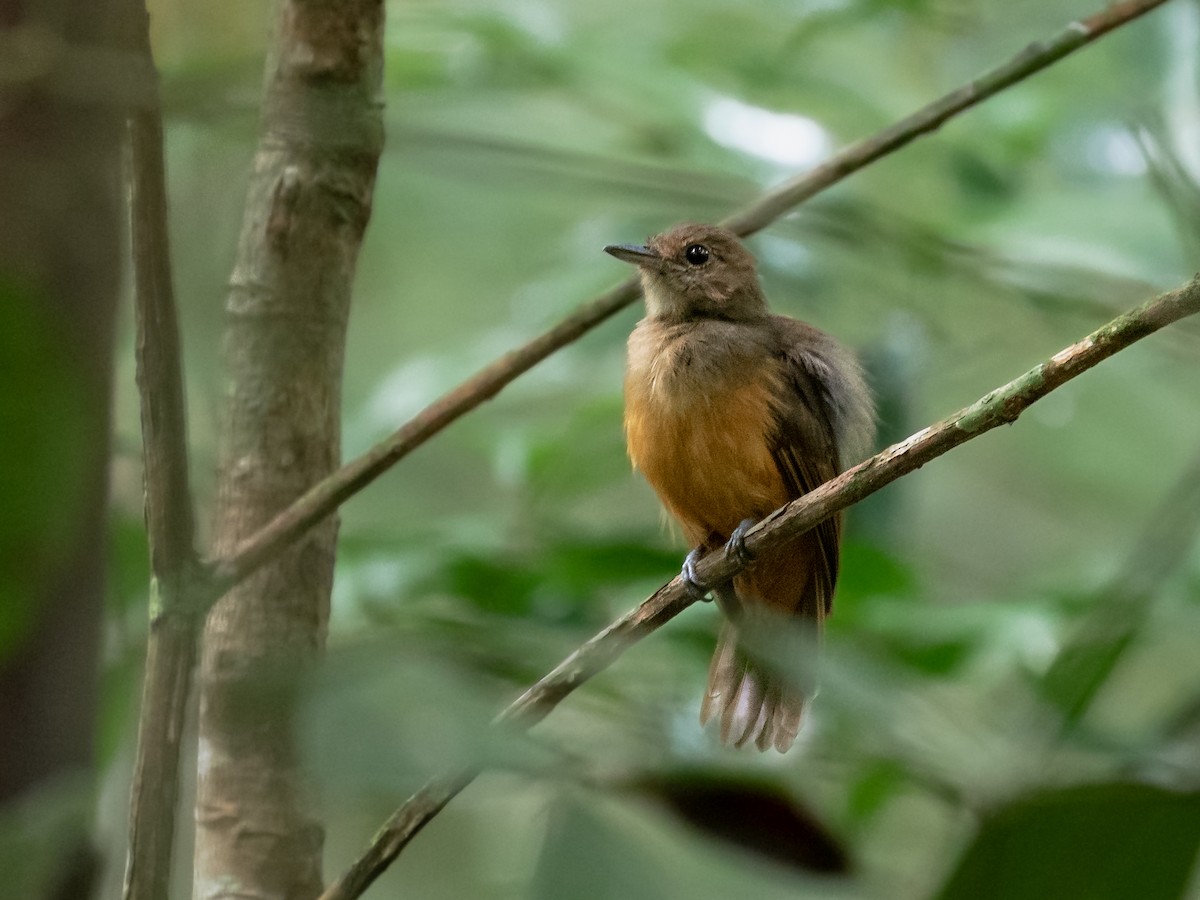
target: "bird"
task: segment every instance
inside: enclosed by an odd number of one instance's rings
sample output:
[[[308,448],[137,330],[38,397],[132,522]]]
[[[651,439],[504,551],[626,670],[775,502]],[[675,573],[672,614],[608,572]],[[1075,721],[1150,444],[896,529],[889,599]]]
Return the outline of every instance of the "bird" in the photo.
[[[605,252],[638,268],[646,312],[629,336],[624,384],[624,426],[628,455],[693,547],[682,566],[683,579],[698,597],[711,592],[695,578],[695,562],[720,547],[748,565],[728,583],[710,587],[723,616],[700,713],[702,727],[715,718],[723,744],[784,752],[794,745],[813,686],[783,671],[755,649],[764,639],[788,630],[807,631],[819,638],[825,616],[829,615],[839,571],[842,518],[834,516],[798,538],[751,558],[744,541],[747,530],[768,514],[839,474],[868,447],[874,436],[874,404],[862,370],[852,354],[828,334],[807,323],[770,312],[758,275],[754,257],[734,232],[716,225],[684,223],[649,238],[645,244],[609,244]]]

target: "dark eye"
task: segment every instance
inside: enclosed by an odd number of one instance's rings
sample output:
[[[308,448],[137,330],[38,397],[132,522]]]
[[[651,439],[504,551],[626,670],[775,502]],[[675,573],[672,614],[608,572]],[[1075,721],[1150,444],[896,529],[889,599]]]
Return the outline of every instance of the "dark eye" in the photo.
[[[707,262],[710,256],[710,252],[708,248],[701,244],[693,244],[686,247],[685,252],[685,257],[688,263],[697,266],[702,265]]]

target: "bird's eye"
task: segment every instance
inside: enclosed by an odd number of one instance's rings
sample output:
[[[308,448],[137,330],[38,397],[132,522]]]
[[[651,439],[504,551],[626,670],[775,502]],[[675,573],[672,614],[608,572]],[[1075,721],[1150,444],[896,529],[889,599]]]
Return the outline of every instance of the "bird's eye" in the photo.
[[[702,265],[708,261],[710,256],[710,252],[708,248],[701,244],[693,244],[686,247],[685,252],[685,257],[688,263],[692,265],[698,266]]]

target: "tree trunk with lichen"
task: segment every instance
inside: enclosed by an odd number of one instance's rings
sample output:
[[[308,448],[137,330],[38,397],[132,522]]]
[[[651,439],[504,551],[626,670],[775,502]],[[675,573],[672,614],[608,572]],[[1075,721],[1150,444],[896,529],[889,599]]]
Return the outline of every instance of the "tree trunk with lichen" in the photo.
[[[340,396],[345,332],[354,267],[369,214],[382,133],[378,93],[381,83],[383,10],[381,0],[282,0],[279,6],[275,52],[267,67],[262,129],[227,306],[225,352],[228,375],[221,438],[214,552],[223,556],[338,465],[340,454]],[[298,758],[292,688],[298,675],[315,662],[323,650],[338,523],[330,520],[318,526],[280,558],[235,588],[214,607],[206,628],[202,661],[194,896],[198,898],[311,898],[320,894],[323,830]]]

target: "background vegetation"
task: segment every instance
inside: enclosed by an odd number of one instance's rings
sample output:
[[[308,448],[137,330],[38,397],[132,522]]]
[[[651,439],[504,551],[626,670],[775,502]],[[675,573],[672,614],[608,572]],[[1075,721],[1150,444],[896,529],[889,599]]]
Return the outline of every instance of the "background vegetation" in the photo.
[[[1019,423],[939,460],[854,509],[820,697],[803,747],[784,757],[720,751],[695,723],[716,613],[695,607],[578,692],[525,742],[490,734],[487,720],[521,688],[676,572],[685,547],[662,526],[652,493],[629,473],[620,430],[623,341],[638,314],[630,310],[556,355],[344,507],[327,664],[306,683],[303,749],[327,814],[327,875],[340,871],[399,801],[446,764],[497,763],[421,836],[373,890],[378,896],[465,897],[926,897],[939,890],[980,828],[1000,848],[948,890],[956,897],[985,897],[992,864],[1016,880],[1050,865],[1063,896],[1179,897],[1197,841],[1200,717],[1200,557],[1194,541],[1200,474],[1199,333],[1187,323],[1123,354],[1034,407]],[[438,393],[628,272],[599,251],[685,219],[716,219],[767,186],[899,117],[1095,7],[1086,1],[880,0],[572,4],[562,0],[404,2],[388,4],[386,147],[355,293],[345,377],[344,456],[355,456]],[[826,193],[753,241],[775,308],[831,330],[867,359],[881,404],[881,447],[956,409],[1196,268],[1200,163],[1200,3],[1178,0]],[[223,309],[254,141],[268,13],[255,5],[217,2],[152,4],[156,56],[164,78],[175,270],[187,362],[194,479],[210,509]],[[36,879],[53,854],[55,828],[99,794],[98,832],[110,855],[109,896],[120,873],[128,776],[145,633],[147,572],[129,311],[120,334],[100,768],[94,782],[8,816],[1,846]],[[597,788],[612,776],[704,768],[760,780],[804,805],[842,843],[854,864],[852,879],[812,878],[699,835],[648,795]],[[1144,827],[1136,892],[1093,860],[1132,821]]]

